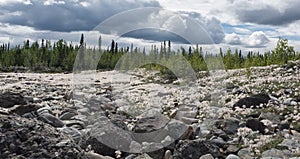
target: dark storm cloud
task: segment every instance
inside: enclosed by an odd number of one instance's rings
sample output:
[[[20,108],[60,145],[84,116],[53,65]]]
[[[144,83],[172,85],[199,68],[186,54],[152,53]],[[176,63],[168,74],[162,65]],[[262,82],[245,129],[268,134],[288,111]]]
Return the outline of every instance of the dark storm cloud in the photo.
[[[201,16],[201,14],[193,12],[175,12],[159,8],[145,8],[141,9],[138,9],[123,13],[113,17],[106,21],[105,21],[94,29],[102,33],[111,34],[122,36],[120,35],[136,38],[140,38],[150,40],[159,41],[164,40],[168,40],[185,43],[189,42],[193,44],[211,44],[220,43],[224,37],[224,33],[219,21],[215,18],[209,18]],[[125,19],[127,19],[127,21],[121,24],[119,23]]]
[[[22,3],[11,3],[5,4],[0,6],[0,21],[3,23],[8,23],[14,25],[18,25],[29,26],[39,30],[43,30],[58,31],[66,32],[80,30],[91,30],[101,22],[111,16],[120,12],[131,9],[142,7],[160,7],[159,3],[155,1],[145,0],[146,1],[128,0],[114,0],[116,1],[106,0],[97,1],[95,0],[74,2],[74,0],[67,0],[60,4],[58,3],[54,3],[49,5],[45,5],[43,1],[37,0],[33,0],[31,5],[26,5]],[[86,4],[88,5],[81,5]]]
[[[182,37],[181,37],[178,35],[167,31],[154,29],[140,29],[142,30],[137,30],[127,33],[121,36],[124,37],[129,37],[141,39],[147,40],[162,41],[166,41],[171,40],[172,42],[184,44],[189,44],[189,42],[185,39]]]
[[[32,27],[36,30],[49,30],[50,32],[61,32],[84,31],[92,30],[101,23],[107,21],[112,18],[118,16],[118,13],[123,13],[130,10],[138,8],[143,8],[138,14],[129,15],[128,13],[126,17],[119,16],[119,19],[112,24],[109,23],[106,28],[102,28],[98,31],[105,34],[113,34],[116,32],[122,32],[126,28],[134,28],[138,25],[142,28],[147,28],[148,26],[152,26],[158,30],[149,29],[139,30],[138,31],[130,30],[130,33],[126,33],[123,37],[130,37],[148,40],[161,41],[166,40],[170,40],[174,42],[187,43],[187,40],[180,36],[184,35],[190,38],[193,42],[206,43],[221,43],[225,36],[220,21],[215,18],[210,18],[204,17],[200,14],[195,12],[173,12],[161,10],[161,7],[158,1],[154,0],[90,0],[86,1],[72,0],[59,1],[55,0],[39,1],[41,0],[32,0],[30,5],[18,2],[10,2],[0,5],[0,23],[5,23],[11,25],[11,26],[16,25]],[[147,10],[142,7],[158,7],[157,9]],[[203,28],[201,30],[195,22],[199,23]],[[209,35],[209,39],[207,36],[196,36],[199,35],[205,35]],[[182,14],[182,17],[175,15],[177,14]],[[161,29],[167,31],[157,31]],[[182,33],[180,35],[176,33]]]
[[[250,7],[249,5],[249,8],[253,8],[254,9],[247,10],[237,9],[236,12],[238,18],[243,22],[249,22],[258,24],[271,25],[284,25],[289,24],[295,21],[300,20],[300,2],[295,2],[291,4],[285,9],[286,10],[281,11],[277,8],[273,6],[267,5],[267,6],[263,8],[255,9],[255,7]]]
[[[215,43],[219,44],[220,43],[224,40],[225,36],[225,34],[222,26],[220,20],[214,17],[210,18],[204,17],[199,13],[195,12],[181,12],[179,13],[186,14],[189,18],[194,19],[203,27],[203,29],[208,33]]]

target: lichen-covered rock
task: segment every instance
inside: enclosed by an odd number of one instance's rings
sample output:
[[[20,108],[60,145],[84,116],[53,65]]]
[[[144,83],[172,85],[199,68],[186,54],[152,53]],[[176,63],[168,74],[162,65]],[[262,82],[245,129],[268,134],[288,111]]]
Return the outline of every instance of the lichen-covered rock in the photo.
[[[23,118],[18,116],[12,116],[0,115],[0,134],[1,138],[0,143],[0,150],[1,158],[71,158],[85,158],[84,151],[76,145],[76,143],[71,139],[51,126],[42,122],[32,119]]]

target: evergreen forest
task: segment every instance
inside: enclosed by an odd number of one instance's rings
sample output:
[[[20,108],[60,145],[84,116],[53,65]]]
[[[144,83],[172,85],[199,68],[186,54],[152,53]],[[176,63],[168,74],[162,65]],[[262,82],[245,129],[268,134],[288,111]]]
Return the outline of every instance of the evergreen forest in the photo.
[[[163,41],[160,46],[152,46],[149,52],[144,48],[134,47],[134,43],[126,47],[119,47],[117,42],[112,40],[111,45],[104,50],[101,50],[101,56],[100,60],[96,62],[97,66],[88,66],[94,62],[89,62],[96,59],[99,54],[99,48],[101,48],[101,35],[99,38],[99,46],[96,48],[85,48],[84,35],[82,34],[78,44],[69,43],[62,39],[55,42],[51,42],[43,39],[40,43],[36,41],[32,42],[25,40],[23,44],[12,47],[11,48],[9,43],[4,43],[0,45],[0,67],[2,71],[12,71],[7,68],[20,67],[27,68],[34,72],[72,72],[76,57],[80,59],[84,59],[81,64],[83,68],[96,68],[99,70],[110,70],[114,69],[120,58],[124,55],[131,55],[136,58],[142,55],[141,58],[146,56],[161,59],[168,59],[170,55],[174,55],[184,57],[190,64],[195,71],[204,71],[208,70],[204,57],[209,56],[213,56],[221,58],[226,69],[249,68],[253,66],[264,66],[276,64],[280,65],[284,65],[290,60],[300,60],[300,53],[295,51],[293,46],[290,46],[287,39],[279,38],[277,44],[274,49],[264,53],[252,52],[243,53],[243,51],[238,49],[232,50],[231,49],[225,50],[220,49],[218,53],[214,52],[203,51],[202,47],[198,45],[194,46],[190,46],[187,50],[183,47],[177,50],[171,50],[171,41]],[[143,67],[160,69],[160,66],[156,64],[150,64]],[[127,67],[130,65],[130,59],[127,59],[126,63]]]

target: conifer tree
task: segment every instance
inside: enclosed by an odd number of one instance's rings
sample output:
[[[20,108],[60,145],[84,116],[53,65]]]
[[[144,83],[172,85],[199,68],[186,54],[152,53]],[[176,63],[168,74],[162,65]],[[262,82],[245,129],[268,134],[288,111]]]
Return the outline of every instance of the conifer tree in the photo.
[[[84,36],[85,35],[81,34],[80,42],[80,46],[83,46],[84,42]]]

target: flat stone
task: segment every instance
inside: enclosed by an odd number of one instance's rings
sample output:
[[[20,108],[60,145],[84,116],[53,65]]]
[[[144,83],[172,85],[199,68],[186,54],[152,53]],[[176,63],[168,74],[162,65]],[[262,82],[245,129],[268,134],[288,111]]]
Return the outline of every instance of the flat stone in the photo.
[[[39,116],[38,119],[53,126],[54,127],[63,127],[65,125],[61,120],[50,114],[43,114]]]
[[[234,134],[236,133],[238,128],[239,128],[239,120],[235,119],[228,119],[224,120],[220,120],[215,123],[216,127],[223,130],[226,134]]]
[[[169,121],[169,119],[163,115],[158,113],[150,116],[146,116],[141,118],[137,121],[137,123],[133,129],[134,132],[139,133],[145,133],[155,131],[160,129],[166,126]]]
[[[259,117],[259,121],[260,120],[266,119],[272,121],[274,123],[280,123],[280,118],[282,118],[278,115],[274,113],[266,112],[268,113],[261,113]]]
[[[89,145],[91,145],[93,150],[97,153],[99,153],[103,155],[114,156],[115,156],[115,151],[118,150],[126,152],[130,152],[130,145],[133,140],[132,134],[127,131],[122,129],[115,125],[105,117],[101,117],[94,121],[96,121],[93,125],[89,125],[91,126],[90,134],[92,134],[88,139],[88,140],[85,145],[86,148]]]
[[[286,152],[273,148],[272,149],[265,151],[262,153],[262,157],[268,157],[281,158],[285,158],[289,156],[291,154],[287,154]]]
[[[39,106],[34,104],[29,104],[25,105],[16,105],[11,108],[10,109],[10,113],[15,113],[21,116],[24,114],[35,111],[39,108]]]

